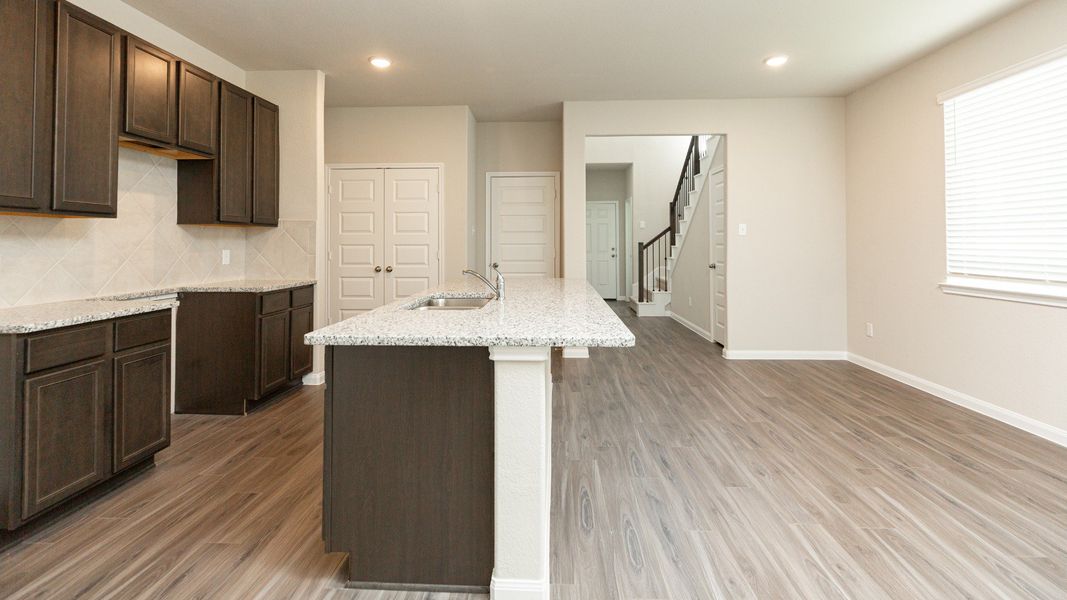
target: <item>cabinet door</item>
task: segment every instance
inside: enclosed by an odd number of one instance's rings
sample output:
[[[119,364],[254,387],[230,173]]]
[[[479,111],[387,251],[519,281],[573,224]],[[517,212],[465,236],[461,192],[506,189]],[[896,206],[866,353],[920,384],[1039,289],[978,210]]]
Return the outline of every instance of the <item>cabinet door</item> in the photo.
[[[110,476],[110,459],[108,430],[109,382],[107,360],[101,360],[29,378],[25,381],[24,398],[24,457],[22,518],[26,519],[99,482]]]
[[[116,27],[62,0],[58,5],[56,60],[54,181],[53,208],[57,210],[109,215],[116,215],[117,199],[118,136],[120,105],[120,65],[121,33]]]
[[[52,125],[54,80],[52,76],[54,63],[55,4],[47,0],[4,0],[0,5],[0,21],[4,30],[0,40],[0,109],[0,191],[0,207],[45,210],[50,204],[53,129]]]
[[[304,335],[313,330],[313,305],[300,308],[293,309],[290,316],[290,364],[289,379],[292,380],[312,371],[313,347],[304,344]]]
[[[277,226],[279,210],[279,115],[277,106],[257,97],[254,99],[253,172],[253,223]]]
[[[217,78],[209,73],[182,61],[178,68],[179,75],[178,142],[179,146],[213,155],[216,155],[219,107],[219,87]]]
[[[219,178],[219,222],[251,223],[252,161],[252,95],[244,90],[225,82],[221,85],[220,100],[220,144],[218,156]]]
[[[274,390],[288,382],[289,378],[289,351],[290,343],[289,320],[289,310],[259,318],[258,347],[258,398]]]
[[[174,144],[177,139],[177,61],[175,57],[133,36],[127,36],[125,44],[124,83],[124,132],[163,143]]]
[[[114,434],[113,465],[116,472],[135,464],[168,446],[170,442],[170,347],[168,343],[119,355],[114,360]]]

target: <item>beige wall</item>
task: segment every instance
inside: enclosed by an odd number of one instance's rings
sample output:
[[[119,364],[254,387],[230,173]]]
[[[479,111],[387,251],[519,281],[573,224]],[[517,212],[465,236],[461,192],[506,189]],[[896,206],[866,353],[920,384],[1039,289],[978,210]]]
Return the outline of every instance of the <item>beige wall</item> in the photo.
[[[846,345],[845,322],[845,167],[844,100],[837,98],[794,99],[564,102],[563,136],[564,184],[564,262],[566,276],[584,278],[585,137],[591,135],[687,135],[696,132],[727,135],[728,260],[729,288],[728,326],[729,350],[756,352],[844,352]],[[738,223],[748,224],[748,237],[737,236]]]
[[[710,212],[712,202],[710,198],[711,187],[710,182],[701,189],[700,198],[686,232],[671,280],[671,295],[670,312],[704,331],[708,336],[712,335],[711,318],[711,271],[708,267],[711,247]]]
[[[496,122],[476,123],[476,169],[473,183],[476,193],[474,212],[475,250],[473,267],[480,270],[485,268],[485,253],[486,225],[485,220],[486,172],[561,172],[561,123],[557,121],[543,122]]]
[[[1066,384],[1067,310],[993,300],[944,295],[937,286],[945,276],[945,233],[943,121],[936,94],[1067,44],[1067,1],[1045,0],[1028,6],[847,97],[848,191],[848,348],[853,353],[1058,428],[1067,430],[1067,388]],[[874,324],[875,337],[865,337],[865,322]]]
[[[327,108],[325,114],[325,163],[330,164],[438,163],[444,164],[443,254],[444,279],[460,277],[468,259],[468,244],[467,223],[471,198],[469,177],[470,145],[475,142],[470,137],[470,110],[465,106],[436,107]]]

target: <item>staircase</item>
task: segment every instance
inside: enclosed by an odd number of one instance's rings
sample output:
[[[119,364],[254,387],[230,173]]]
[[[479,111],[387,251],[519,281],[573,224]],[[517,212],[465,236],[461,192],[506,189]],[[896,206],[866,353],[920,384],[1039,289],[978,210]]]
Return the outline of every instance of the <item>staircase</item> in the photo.
[[[631,304],[638,316],[666,316],[670,315],[671,289],[671,278],[690,223],[703,192],[711,161],[721,137],[716,136],[692,136],[674,194],[669,206],[669,226],[647,241],[638,243],[638,280],[634,285]]]

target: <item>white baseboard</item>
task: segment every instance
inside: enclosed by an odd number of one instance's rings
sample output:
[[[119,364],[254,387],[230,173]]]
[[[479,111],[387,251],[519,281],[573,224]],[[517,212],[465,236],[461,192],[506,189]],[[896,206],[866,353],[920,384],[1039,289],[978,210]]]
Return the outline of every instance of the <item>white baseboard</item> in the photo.
[[[547,580],[503,579],[499,579],[493,576],[490,581],[490,599],[495,600],[549,600],[549,584]]]
[[[302,381],[303,385],[321,385],[325,383],[325,373],[321,371],[319,372],[313,372],[303,376]]]
[[[708,341],[714,343],[715,341],[712,333],[700,327],[688,320],[680,316],[674,312],[670,312],[668,316]]]
[[[844,351],[779,351],[773,350],[769,351],[757,350],[734,350],[726,349],[723,353],[724,358],[735,360],[847,360],[849,354]]]
[[[589,358],[589,352],[587,347],[563,347],[563,358],[574,358],[578,359],[583,358]]]
[[[1067,431],[1044,423],[1030,417],[1009,410],[972,396],[853,353],[848,353],[847,359],[855,364],[955,404],[1043,438],[1058,445],[1067,447]]]

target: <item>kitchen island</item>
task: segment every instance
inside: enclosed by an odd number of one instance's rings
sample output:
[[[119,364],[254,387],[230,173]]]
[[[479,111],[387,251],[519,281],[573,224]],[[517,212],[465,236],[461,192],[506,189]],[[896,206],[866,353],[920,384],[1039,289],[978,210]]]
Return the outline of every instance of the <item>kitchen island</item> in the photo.
[[[509,281],[505,300],[491,300],[493,293],[476,279],[457,280],[308,334],[305,343],[326,346],[326,390],[324,457],[323,532],[327,551],[348,552],[350,587],[447,591],[489,591],[494,600],[547,599],[549,595],[549,512],[551,477],[551,396],[550,350],[555,347],[633,347],[634,337],[586,280],[520,279]],[[468,309],[434,306],[444,298],[467,298]]]

